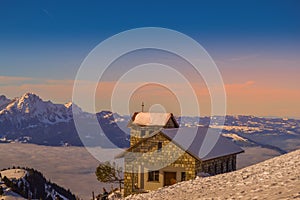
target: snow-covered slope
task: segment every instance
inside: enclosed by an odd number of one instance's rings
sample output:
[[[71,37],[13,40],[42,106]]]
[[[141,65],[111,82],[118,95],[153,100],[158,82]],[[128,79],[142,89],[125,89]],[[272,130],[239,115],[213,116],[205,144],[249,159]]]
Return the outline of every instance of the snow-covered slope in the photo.
[[[23,179],[27,173],[25,170],[21,169],[11,169],[9,170],[5,170],[0,172],[2,178],[5,177],[6,177],[11,180],[13,179],[18,180]],[[26,198],[24,198],[18,194],[14,192],[6,185],[5,185],[3,181],[1,179],[0,184],[1,188],[2,186],[3,192],[4,192],[2,196],[0,196],[1,198],[1,200],[22,200]]]
[[[4,170],[0,172],[0,173],[3,178],[5,176],[9,179],[21,179],[25,177],[27,173],[27,171],[23,169],[7,169],[9,170]]]
[[[172,200],[176,199],[180,200],[215,199],[268,199],[272,200],[287,199],[300,199],[300,150],[299,150],[277,157],[237,171],[205,178],[196,178],[195,180],[182,182],[149,193],[127,197],[128,200],[158,200],[162,199],[167,200]]]
[[[4,193],[1,197],[1,200],[23,199],[27,199],[27,197],[31,199],[38,199],[53,200],[57,198],[55,197],[60,197],[62,200],[75,199],[75,196],[70,192],[61,187],[46,180],[41,173],[35,170],[31,169],[23,169],[17,168],[19,169],[9,169],[0,171],[1,177],[0,181],[0,185],[2,188]],[[62,194],[68,195],[69,198],[66,197]]]

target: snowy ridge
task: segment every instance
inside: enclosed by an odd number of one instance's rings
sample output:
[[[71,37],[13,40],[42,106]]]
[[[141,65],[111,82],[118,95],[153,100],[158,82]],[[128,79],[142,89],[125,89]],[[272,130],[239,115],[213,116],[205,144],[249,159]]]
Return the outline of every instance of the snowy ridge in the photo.
[[[239,136],[236,134],[230,133],[226,133],[228,134],[223,133],[222,135],[225,137],[231,138],[233,141],[241,141],[245,142],[248,140],[244,138],[240,136]]]
[[[91,119],[98,120],[104,130],[109,133],[109,138],[117,145],[121,147],[126,147],[130,144],[127,139],[128,135],[121,130],[118,125],[126,127],[128,119],[109,111],[104,111],[94,114],[82,111],[82,109],[72,102],[69,102],[65,104],[56,104],[49,101],[42,100],[38,95],[31,93],[25,93],[24,95],[10,100],[4,96],[0,96],[1,103],[0,112],[0,143],[12,143],[16,142],[25,143],[30,143],[55,146],[81,146],[83,145],[77,133],[73,118],[75,115],[84,121],[87,125],[86,132],[90,145],[100,145],[95,143],[95,138],[99,138],[98,141],[103,141],[104,133],[93,132],[90,126],[99,126],[95,123],[90,123]]]
[[[16,182],[17,182],[18,187],[22,187],[20,182],[25,183],[24,186],[25,187],[29,187],[29,183],[26,181],[25,176],[29,174],[28,173],[26,170],[20,169],[10,169],[2,171],[0,173],[2,177],[2,178],[6,177],[12,181],[12,180]],[[4,200],[17,199],[26,199],[24,198],[18,194],[12,191],[12,189],[7,186],[3,181],[0,185],[1,185],[4,190]]]
[[[133,195],[126,198],[132,200],[158,200],[162,199],[167,200],[171,200],[178,199],[183,200],[218,199],[286,199],[300,199],[300,150],[292,152],[248,167],[247,167],[237,171],[204,178],[197,177],[195,180],[180,182],[174,185],[167,187],[165,187],[149,193],[137,195]]]
[[[47,181],[46,180],[41,173],[32,169],[25,169],[16,168],[10,169],[0,171],[2,179],[0,179],[0,185],[3,189],[4,192],[0,199],[8,200],[13,199],[38,199],[53,200],[59,198],[63,200],[74,199],[76,198],[71,192],[59,187],[57,185]],[[61,192],[69,196],[69,198],[65,197]]]
[[[93,115],[82,111],[78,106],[71,102],[64,104],[57,104],[47,101],[42,100],[38,95],[31,93],[24,93],[21,97],[17,97],[9,101],[5,96],[0,96],[0,101],[2,105],[0,108],[0,142],[16,142],[41,144],[58,146],[75,145],[81,145],[81,141],[79,139],[73,123],[73,115],[79,116],[89,120]]]
[[[66,122],[72,119],[72,105],[68,104],[64,105],[60,104],[54,104],[50,101],[44,101],[38,96],[32,93],[26,93],[22,96],[14,99],[3,108],[0,112],[0,122],[5,120],[9,121],[13,123],[22,123],[22,122],[30,119],[34,119],[39,122],[45,123],[52,124],[60,122]],[[77,112],[80,112],[79,108]]]

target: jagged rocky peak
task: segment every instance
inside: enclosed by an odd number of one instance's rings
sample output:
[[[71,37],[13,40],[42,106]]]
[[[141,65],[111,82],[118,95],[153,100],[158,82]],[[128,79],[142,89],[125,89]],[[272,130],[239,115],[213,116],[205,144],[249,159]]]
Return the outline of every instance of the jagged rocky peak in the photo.
[[[104,111],[99,111],[101,112],[97,113],[98,116],[104,118],[108,118],[114,115],[113,114],[111,111],[103,110]]]
[[[81,108],[73,102],[67,102],[69,103],[65,103],[64,106],[68,109],[66,110],[71,111],[75,114],[79,114],[83,112]]]
[[[19,98],[16,98],[15,102],[10,106],[16,106],[18,110],[21,110],[26,112],[24,113],[28,113],[32,110],[31,109],[35,108],[37,104],[41,104],[42,103],[42,99],[40,97],[33,93],[27,92]]]
[[[28,92],[19,97],[15,98],[7,104],[8,105],[4,108],[3,112],[12,113],[18,113],[23,114],[21,113],[31,114],[35,114],[36,112],[41,113],[46,112],[44,111],[48,109],[46,108],[54,107],[52,103],[43,101],[39,96],[33,93],[29,92]]]
[[[38,122],[42,123],[47,124],[52,124],[62,122],[68,122],[72,117],[72,108],[71,110],[72,105],[70,103],[66,106],[62,104],[54,104],[50,101],[46,101],[42,100],[39,96],[31,92],[27,92],[20,97],[17,97],[1,108],[0,115],[2,116],[2,120],[10,121],[13,125],[20,123],[25,126],[34,122],[31,121],[34,120],[36,124],[38,120]]]
[[[29,92],[26,93],[20,97],[20,101],[32,101],[30,102],[35,101],[42,101],[42,99],[37,95],[33,93]]]
[[[9,100],[5,95],[0,95],[0,106],[4,105],[10,102],[10,98]]]
[[[67,102],[69,103],[65,103],[64,106],[67,108],[72,108],[73,102]]]
[[[0,95],[0,101],[9,100],[5,95]]]
[[[65,103],[64,106],[69,109],[75,108],[79,108],[80,110],[80,107],[76,104],[73,102],[67,102],[69,103]]]

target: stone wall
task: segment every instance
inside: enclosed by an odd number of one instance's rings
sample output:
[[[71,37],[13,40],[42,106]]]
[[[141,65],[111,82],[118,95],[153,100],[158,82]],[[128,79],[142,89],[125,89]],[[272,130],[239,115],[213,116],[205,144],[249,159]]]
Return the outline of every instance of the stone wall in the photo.
[[[139,173],[139,166],[149,169],[162,169],[166,167],[183,168],[186,174],[186,180],[189,180],[195,178],[196,164],[197,160],[192,156],[184,151],[176,145],[171,142],[165,137],[160,133],[156,135],[143,142],[138,146],[131,150],[131,152],[140,153],[140,155],[133,155],[129,153],[125,155],[125,167],[126,173],[124,174],[125,178],[124,183],[124,195],[126,196],[132,193],[134,193],[133,189],[136,183],[138,182],[136,177]],[[162,142],[162,149],[158,151],[158,142]],[[160,187],[163,183],[161,181]]]
[[[230,155],[221,157],[214,159],[203,161],[198,160],[188,153],[185,152],[176,145],[168,140],[162,133],[159,133],[150,137],[142,142],[137,146],[129,150],[125,156],[125,160],[124,189],[124,195],[127,196],[136,192],[135,187],[139,185],[139,181],[140,169],[146,169],[159,170],[160,178],[166,168],[172,169],[178,173],[185,171],[186,175],[186,180],[194,179],[198,173],[203,172],[213,175],[232,171],[236,170],[236,155]],[[148,182],[145,177],[143,187],[138,189],[158,189],[159,187],[163,187],[163,180],[160,180],[158,183]],[[132,137],[131,139],[133,143],[138,142],[139,138]],[[162,149],[158,150],[158,143],[162,143]],[[149,171],[147,170],[141,172],[147,173]],[[147,183],[152,186],[147,187]],[[176,180],[177,182],[182,180]]]
[[[138,142],[143,138],[149,137],[153,132],[157,131],[163,127],[159,126],[155,126],[147,127],[136,126],[132,125],[130,132],[130,146],[132,146],[136,144]],[[141,134],[143,133],[144,135]]]
[[[236,155],[227,155],[229,156],[225,156],[214,159],[209,160],[201,162],[201,168],[200,166],[197,170],[197,172],[203,172],[213,175],[229,172],[236,170]]]

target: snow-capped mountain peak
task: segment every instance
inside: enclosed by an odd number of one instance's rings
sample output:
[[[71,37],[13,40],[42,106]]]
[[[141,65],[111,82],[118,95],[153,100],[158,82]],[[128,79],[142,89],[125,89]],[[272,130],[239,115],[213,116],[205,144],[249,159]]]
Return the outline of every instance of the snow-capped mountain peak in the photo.
[[[54,104],[50,101],[44,101],[37,95],[33,93],[26,93],[20,97],[14,99],[3,108],[0,111],[0,121],[7,121],[13,124],[16,123],[20,124],[22,126],[26,125],[35,124],[39,122],[52,124],[60,122],[64,122],[68,121],[72,119],[72,113],[69,108],[62,104]]]
[[[36,98],[41,100],[41,98],[37,95],[31,92],[27,92],[20,97],[22,99],[36,99]]]
[[[38,96],[32,93],[26,93],[20,97],[18,97],[13,100],[8,104],[4,110],[10,113],[22,113],[33,114],[40,111],[43,112],[47,106],[51,106],[52,103],[50,102],[45,102]],[[1,113],[3,111],[2,109]]]
[[[30,113],[32,111],[36,111],[34,110],[40,108],[41,104],[43,104],[42,99],[38,96],[32,93],[26,93],[18,99],[17,100],[17,104],[14,105],[17,105],[18,110],[22,110],[23,111],[26,113]]]
[[[91,140],[91,145],[99,145],[94,142],[96,138],[100,136],[109,135],[109,139],[120,147],[127,147],[129,139],[127,124],[131,118],[127,115],[122,115],[108,111],[102,111],[98,113],[91,113],[85,112],[73,102],[69,102],[65,104],[57,104],[50,101],[45,101],[37,95],[33,93],[25,93],[24,95],[10,100],[3,95],[0,98],[0,127],[0,141],[17,141],[51,145],[63,145],[67,144],[74,145],[82,145],[82,142],[78,136],[74,121],[74,116],[82,121],[84,125],[83,131]],[[240,116],[227,116],[224,125],[219,123],[219,116],[196,117],[182,116],[176,118],[181,127],[194,127],[203,126],[222,130],[222,134],[241,146],[246,147],[258,146],[271,149],[281,153],[285,153],[285,145],[279,146],[274,145],[276,141],[282,142],[297,138],[300,140],[300,120],[294,119],[266,118],[238,115]],[[94,126],[100,125],[103,132],[99,133],[92,130]]]

